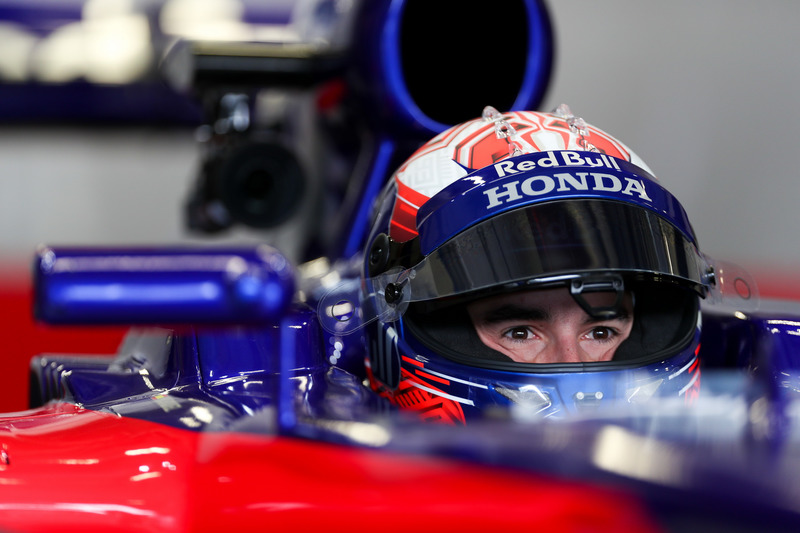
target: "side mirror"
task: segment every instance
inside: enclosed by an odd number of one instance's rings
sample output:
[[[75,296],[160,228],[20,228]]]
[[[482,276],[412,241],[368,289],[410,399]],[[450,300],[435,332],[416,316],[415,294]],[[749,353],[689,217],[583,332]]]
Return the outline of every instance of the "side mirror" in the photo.
[[[116,249],[44,248],[39,250],[34,265],[34,315],[38,320],[53,324],[198,324],[268,323],[278,321],[291,302],[296,287],[293,270],[286,258],[272,247],[260,245],[247,249],[210,248],[182,249],[169,248]]]

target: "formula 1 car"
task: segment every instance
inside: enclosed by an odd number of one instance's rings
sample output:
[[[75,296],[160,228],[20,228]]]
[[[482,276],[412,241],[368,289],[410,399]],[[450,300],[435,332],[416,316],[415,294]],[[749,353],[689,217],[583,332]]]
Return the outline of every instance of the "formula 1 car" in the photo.
[[[156,248],[41,248],[34,262],[36,318],[52,324],[121,324],[133,326],[115,354],[105,357],[42,353],[31,362],[30,410],[0,416],[0,529],[11,531],[163,531],[361,529],[471,531],[486,528],[554,528],[565,531],[794,531],[800,524],[797,474],[800,470],[797,352],[800,348],[800,305],[756,299],[755,284],[741,271],[720,276],[733,296],[703,305],[699,347],[690,364],[672,372],[693,377],[681,395],[649,401],[606,402],[601,395],[571,397],[576,408],[566,416],[544,416],[541,391],[521,388],[514,399],[462,424],[430,423],[443,412],[432,404],[427,421],[400,409],[365,384],[378,369],[365,364],[368,343],[358,329],[349,331],[347,311],[331,323],[324,314],[359,289],[371,208],[398,161],[446,125],[426,113],[401,80],[399,16],[411,17],[412,2],[383,2],[365,4],[355,20],[359,42],[375,43],[354,81],[381,103],[358,101],[375,111],[374,138],[354,202],[342,201],[342,219],[351,222],[321,257],[296,265],[271,245]],[[539,101],[549,73],[549,26],[542,4],[521,2],[528,35],[518,93],[508,108],[533,108]],[[207,189],[193,208],[195,222],[213,225],[207,216],[217,199],[240,221],[247,220],[248,204],[210,196]],[[236,57],[229,47],[221,55],[195,45],[196,74],[206,81],[221,70],[209,57]],[[427,370],[419,359],[421,382],[432,388],[446,378]],[[315,56],[302,77],[319,75],[320,57]],[[257,56],[248,48],[239,59],[250,61]],[[392,352],[394,346],[370,346],[379,352]]]
[[[703,390],[690,407],[681,401],[590,410],[564,420],[526,416],[523,411],[492,414],[463,426],[437,425],[402,416],[362,384],[363,372],[352,371],[364,354],[321,329],[313,306],[291,301],[295,280],[286,260],[274,249],[263,247],[248,251],[43,250],[39,257],[39,314],[53,321],[155,322],[209,322],[214,325],[132,329],[114,357],[43,355],[32,361],[32,410],[2,417],[3,524],[11,531],[61,530],[192,530],[326,527],[345,530],[372,518],[391,531],[416,527],[460,528],[552,525],[565,530],[698,530],[710,527],[787,530],[796,526],[796,370],[791,366],[800,318],[776,309],[742,316],[740,311],[705,312]],[[115,292],[114,305],[97,293]],[[242,267],[233,283],[231,265]]]

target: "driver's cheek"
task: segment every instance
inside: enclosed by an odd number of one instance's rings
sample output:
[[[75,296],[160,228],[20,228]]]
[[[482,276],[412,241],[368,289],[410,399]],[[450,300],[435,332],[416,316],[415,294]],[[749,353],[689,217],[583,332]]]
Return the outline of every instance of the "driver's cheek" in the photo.
[[[579,343],[584,362],[591,362],[608,361],[612,359],[618,345],[618,342],[599,341],[591,339],[582,339]]]
[[[515,361],[529,363],[535,363],[546,362],[542,359],[547,357],[548,351],[547,344],[539,340],[535,340],[524,343],[520,345],[506,346],[506,350],[500,350]]]

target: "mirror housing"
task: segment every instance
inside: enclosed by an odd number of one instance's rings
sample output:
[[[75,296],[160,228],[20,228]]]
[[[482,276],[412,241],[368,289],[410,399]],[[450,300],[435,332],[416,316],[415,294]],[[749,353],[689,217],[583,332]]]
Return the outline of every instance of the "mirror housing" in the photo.
[[[295,277],[289,261],[277,250],[266,244],[249,248],[144,248],[134,249],[70,248],[40,248],[34,262],[34,315],[37,320],[52,324],[160,324],[164,325],[197,324],[273,323],[281,318],[292,300],[295,288]]]

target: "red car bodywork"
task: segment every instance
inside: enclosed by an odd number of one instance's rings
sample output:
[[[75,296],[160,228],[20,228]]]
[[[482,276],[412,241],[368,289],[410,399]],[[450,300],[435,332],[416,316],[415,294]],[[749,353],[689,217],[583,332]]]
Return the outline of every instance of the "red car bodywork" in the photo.
[[[350,531],[376,527],[383,531],[423,530],[428,531],[527,530],[576,531],[655,531],[654,525],[636,499],[615,490],[429,457],[400,455],[284,437],[215,432],[194,432],[84,409],[59,402],[39,409],[5,416],[0,422],[0,528],[7,531],[221,531],[288,530]]]

